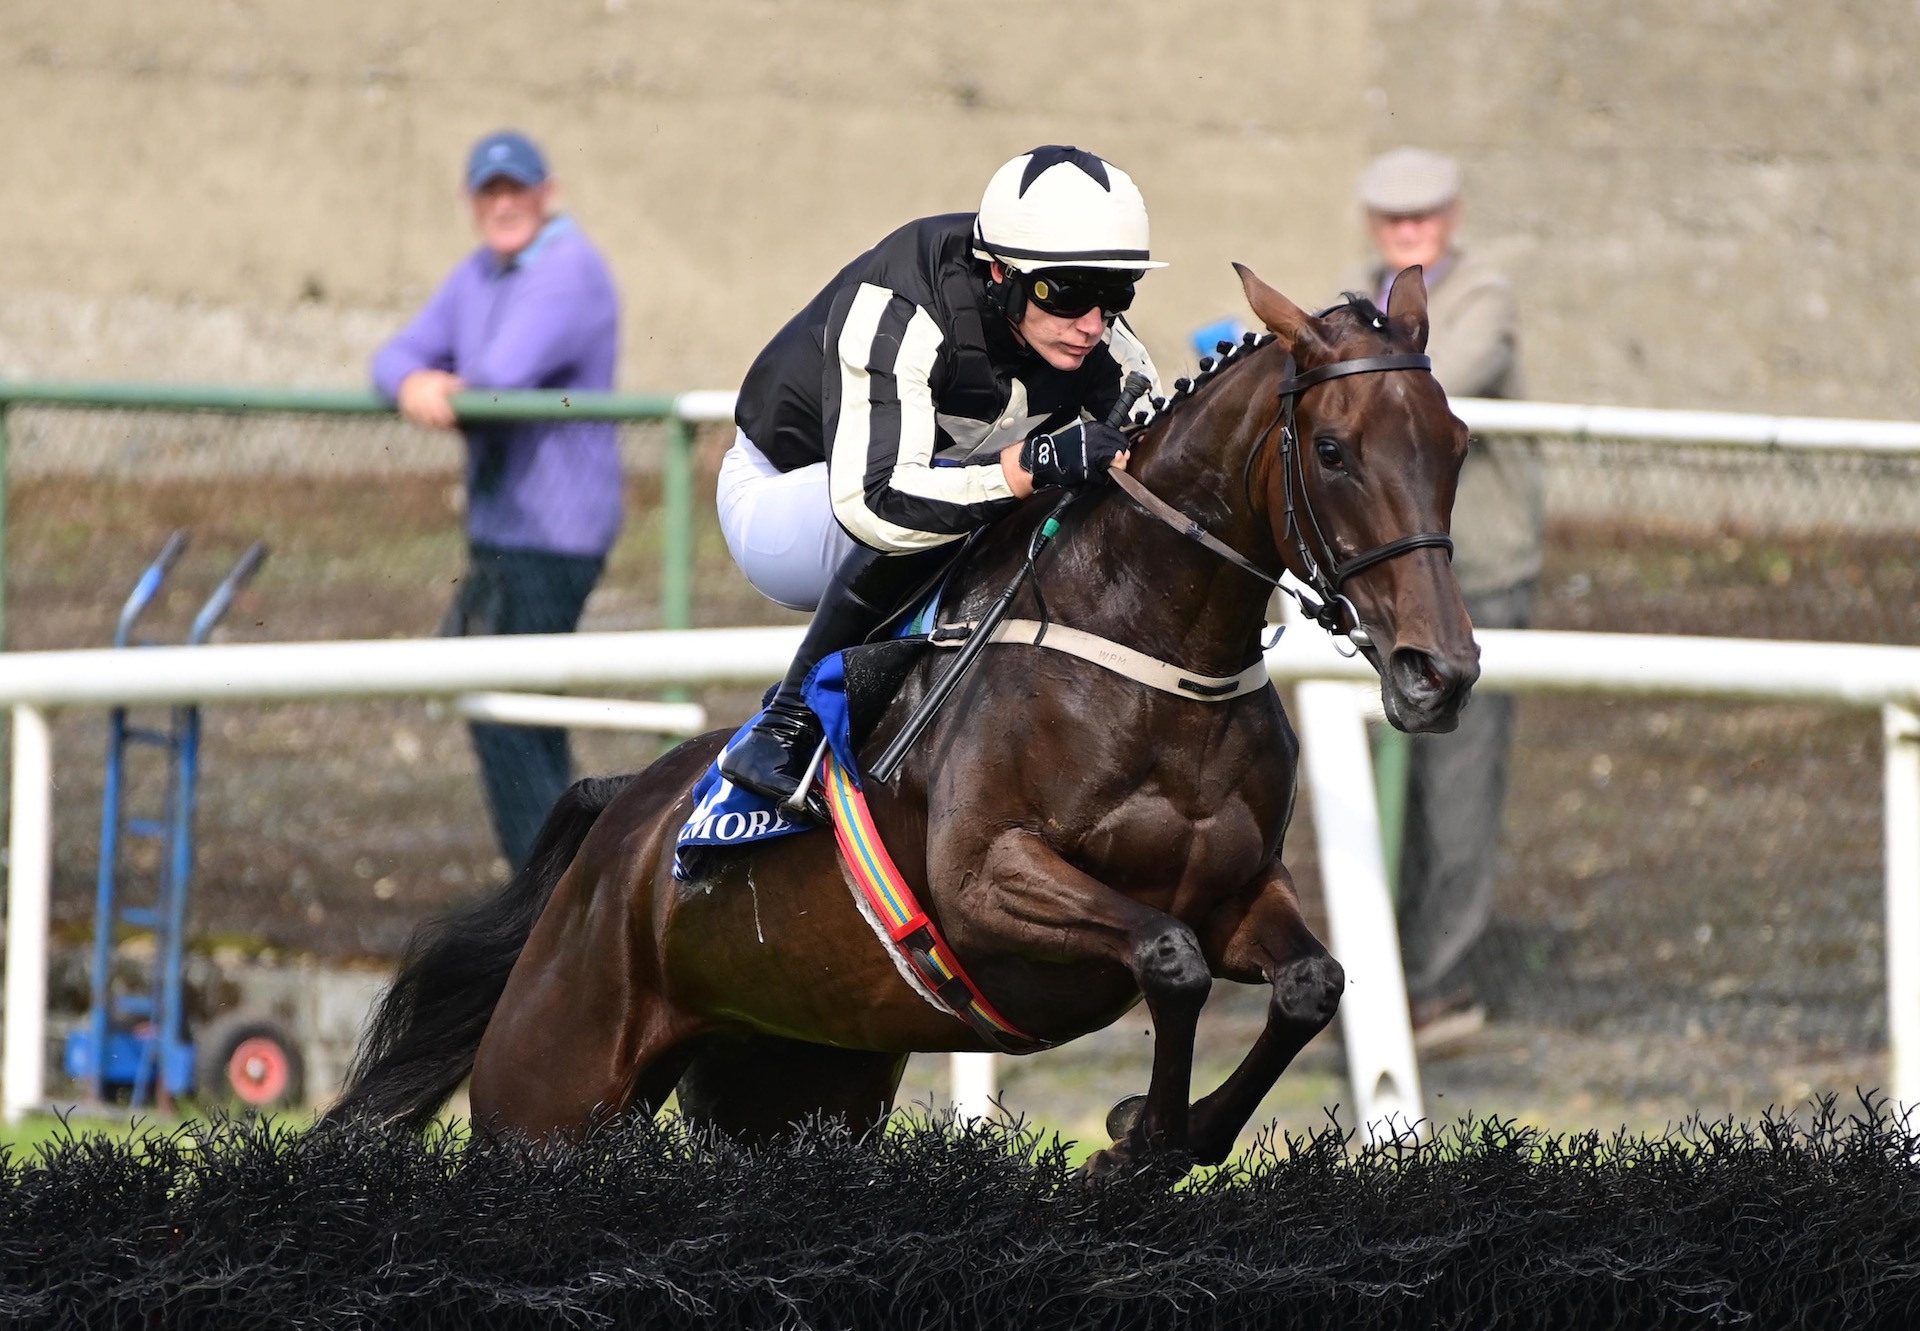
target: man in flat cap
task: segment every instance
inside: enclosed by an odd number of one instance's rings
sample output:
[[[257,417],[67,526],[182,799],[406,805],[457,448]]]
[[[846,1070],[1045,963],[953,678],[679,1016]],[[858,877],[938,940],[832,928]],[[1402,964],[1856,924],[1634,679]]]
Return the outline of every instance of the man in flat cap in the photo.
[[[1429,1048],[1470,1033],[1484,1022],[1484,1011],[1467,982],[1462,963],[1487,926],[1491,910],[1513,716],[1511,695],[1478,692],[1453,734],[1416,737],[1412,742],[1403,847],[1398,876],[1400,938],[1416,1035]],[[1383,304],[1396,273],[1415,264],[1423,266],[1429,295],[1429,342],[1434,374],[1451,397],[1521,397],[1515,302],[1506,277],[1454,244],[1460,213],[1461,172],[1453,158],[1409,146],[1385,153],[1365,167],[1357,191],[1377,260],[1348,276],[1348,285]],[[1543,506],[1538,458],[1530,440],[1474,438],[1461,473],[1452,521],[1453,567],[1477,628],[1522,628],[1528,623],[1543,555]]]

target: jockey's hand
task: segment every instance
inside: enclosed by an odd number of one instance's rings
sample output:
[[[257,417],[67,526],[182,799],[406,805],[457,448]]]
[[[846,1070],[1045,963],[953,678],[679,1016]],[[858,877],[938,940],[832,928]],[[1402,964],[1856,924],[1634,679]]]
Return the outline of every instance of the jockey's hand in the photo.
[[[1124,467],[1130,441],[1119,430],[1102,422],[1081,421],[1047,434],[1030,437],[1021,449],[1020,464],[1031,475],[1034,488],[1056,487],[1079,489],[1090,482],[1103,479],[1109,468],[1117,464]]]

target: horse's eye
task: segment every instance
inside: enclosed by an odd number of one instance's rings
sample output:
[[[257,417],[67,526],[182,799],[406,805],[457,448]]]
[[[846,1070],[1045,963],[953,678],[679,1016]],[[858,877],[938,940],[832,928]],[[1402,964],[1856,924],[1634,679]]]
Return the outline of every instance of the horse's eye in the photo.
[[[1330,437],[1320,437],[1315,442],[1317,455],[1322,464],[1330,468],[1339,469],[1343,466],[1343,456],[1338,442]]]

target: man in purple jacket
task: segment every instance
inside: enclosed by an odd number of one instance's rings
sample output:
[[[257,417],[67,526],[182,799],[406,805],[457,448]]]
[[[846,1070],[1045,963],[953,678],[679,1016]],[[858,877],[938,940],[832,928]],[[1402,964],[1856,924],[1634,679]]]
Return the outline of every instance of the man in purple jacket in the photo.
[[[506,130],[482,138],[469,155],[465,184],[481,246],[459,264],[416,317],[374,355],[374,384],[411,422],[462,432],[467,450],[467,528],[471,558],[442,632],[450,636],[573,631],[622,521],[622,485],[615,425],[589,422],[460,423],[451,397],[466,389],[610,389],[618,354],[619,299],[603,259],[571,219],[554,211],[555,193],[544,156],[527,136]],[[571,758],[564,730],[479,724],[471,727],[496,832],[511,867],[524,865],[543,817],[571,780]]]

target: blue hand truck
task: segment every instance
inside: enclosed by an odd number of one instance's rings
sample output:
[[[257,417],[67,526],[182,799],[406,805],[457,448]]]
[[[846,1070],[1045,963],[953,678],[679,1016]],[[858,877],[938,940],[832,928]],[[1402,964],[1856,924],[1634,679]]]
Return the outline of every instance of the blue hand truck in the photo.
[[[199,766],[200,717],[198,706],[177,706],[164,729],[134,725],[125,706],[112,710],[105,772],[92,958],[91,1009],[85,1022],[66,1037],[63,1064],[68,1076],[85,1085],[97,1103],[124,1089],[131,1104],[169,1106],[175,1096],[198,1094],[202,1099],[233,1098],[260,1107],[294,1102],[301,1093],[302,1063],[296,1044],[270,1022],[228,1020],[198,1043],[190,1036],[185,997],[185,927],[193,858],[193,834]],[[188,543],[188,532],[176,530],[141,576],[120,611],[113,646],[120,649],[148,645],[133,638],[136,623],[155,600]],[[187,645],[203,644],[267,556],[267,546],[257,541],[247,549],[199,610],[185,639]],[[163,815],[156,817],[131,816],[125,808],[129,753],[138,748],[158,749],[167,766]],[[151,973],[144,982],[122,983],[115,975],[115,944],[124,933],[150,931],[154,941]],[[151,893],[140,900],[122,885],[124,845],[143,840],[157,843],[159,855]]]

